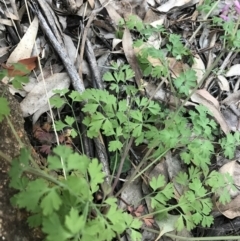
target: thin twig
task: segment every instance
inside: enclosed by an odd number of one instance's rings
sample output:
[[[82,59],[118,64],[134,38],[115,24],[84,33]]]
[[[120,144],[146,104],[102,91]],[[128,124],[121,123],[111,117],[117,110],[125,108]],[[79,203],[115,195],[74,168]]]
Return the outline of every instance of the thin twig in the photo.
[[[133,137],[131,137],[128,143],[126,143],[124,151],[121,157],[121,160],[119,165],[118,170],[116,177],[112,186],[111,195],[114,191],[115,187],[116,187],[120,177],[122,170],[124,162],[129,151],[132,145],[133,139]]]
[[[95,70],[92,73],[92,77],[94,77],[94,80],[97,86],[97,88],[103,90],[104,88],[102,79],[100,73],[95,56],[93,50],[91,42],[87,39],[86,40],[86,55],[88,59],[88,62],[92,70]]]
[[[82,79],[82,64],[81,64],[83,61],[83,57],[84,53],[85,45],[87,38],[88,31],[90,27],[90,26],[94,19],[98,12],[99,13],[108,3],[107,4],[98,9],[92,11],[92,12],[88,20],[87,24],[84,28],[83,34],[82,37],[80,53],[80,64],[78,72],[81,79]]]

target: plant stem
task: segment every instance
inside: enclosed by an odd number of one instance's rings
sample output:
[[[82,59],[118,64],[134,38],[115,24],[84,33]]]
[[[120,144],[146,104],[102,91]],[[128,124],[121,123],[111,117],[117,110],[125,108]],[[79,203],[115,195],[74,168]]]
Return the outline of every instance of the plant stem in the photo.
[[[20,138],[16,132],[15,128],[13,126],[11,121],[7,115],[6,117],[8,124],[9,125],[12,132],[16,138],[16,139],[18,142],[21,148],[25,147],[24,146],[24,145]],[[39,167],[35,161],[33,159],[31,155],[29,156],[31,157],[29,157],[33,166],[38,169],[39,169]]]
[[[131,137],[128,143],[126,143],[124,151],[122,155],[120,163],[116,177],[114,181],[110,195],[112,194],[117,184],[122,171],[123,165],[127,155],[131,147],[133,141],[133,137]]]
[[[136,174],[140,171],[140,169],[142,166],[146,161],[148,157],[154,148],[150,148],[143,158],[142,160],[131,175],[127,182],[125,182],[123,186],[115,195],[115,197],[119,196],[124,189],[134,180],[137,178],[135,178]],[[148,168],[155,162],[165,155],[169,150],[168,148],[167,150],[166,150],[147,167]],[[146,169],[147,168],[143,169],[146,170]]]
[[[0,150],[0,156],[4,159],[10,164],[11,164],[12,158],[11,160],[11,156],[10,158],[9,156],[5,154]]]

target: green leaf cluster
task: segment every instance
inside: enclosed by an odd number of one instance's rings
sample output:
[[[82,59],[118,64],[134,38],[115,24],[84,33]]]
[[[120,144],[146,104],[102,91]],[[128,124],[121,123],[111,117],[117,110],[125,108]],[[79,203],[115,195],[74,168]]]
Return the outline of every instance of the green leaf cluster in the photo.
[[[44,171],[29,167],[30,152],[23,148],[19,157],[13,160],[9,174],[11,178],[10,186],[20,191],[12,197],[12,203],[20,208],[24,208],[32,213],[28,220],[29,225],[32,227],[42,226],[42,230],[46,235],[46,240],[53,241],[81,240],[85,241],[94,240],[100,241],[107,240],[111,241],[115,237],[128,229],[133,238],[132,240],[137,240],[141,235],[137,230],[141,228],[142,222],[118,208],[117,199],[112,197],[107,198],[101,205],[94,203],[94,195],[99,189],[99,185],[104,182],[104,175],[102,171],[102,166],[97,159],[90,159],[86,156],[78,154],[65,146],[58,146],[53,150],[54,155],[48,157],[48,168]],[[33,179],[23,174],[26,172],[36,174],[39,178]],[[66,172],[66,178],[62,178],[60,174],[56,179],[56,174],[62,171]],[[51,174],[55,172],[54,176]]]
[[[150,149],[154,150],[150,158],[157,160],[170,150],[174,149],[179,152],[181,159],[187,166],[187,172],[181,172],[177,175],[172,183],[167,183],[162,175],[153,178],[149,184],[152,189],[151,200],[152,207],[160,214],[160,218],[166,216],[170,210],[176,210],[180,214],[176,226],[179,231],[186,226],[189,231],[198,225],[208,227],[214,222],[210,213],[212,209],[211,193],[218,194],[220,202],[227,203],[230,199],[226,185],[234,190],[232,178],[228,175],[222,175],[215,171],[209,173],[209,165],[217,146],[222,148],[225,156],[233,158],[236,146],[240,143],[240,133],[229,134],[213,144],[217,130],[217,125],[205,107],[200,105],[186,113],[184,109],[173,112],[154,101],[140,95],[140,91],[130,83],[135,74],[129,65],[112,63],[111,71],[105,73],[103,78],[110,90],[88,89],[81,93],[64,89],[55,91],[56,95],[50,100],[53,107],[60,108],[66,104],[74,111],[72,106],[80,102],[85,116],[83,123],[87,128],[87,135],[91,138],[97,137],[100,132],[108,138],[108,150],[117,160],[129,138],[133,137],[136,145],[144,143]],[[46,171],[31,167],[30,162],[30,154],[26,149],[22,149],[19,157],[13,160],[9,174],[11,178],[11,186],[19,191],[12,199],[13,204],[20,208],[24,208],[32,213],[28,220],[30,227],[41,226],[49,241],[68,240],[110,240],[126,231],[128,232],[132,240],[138,240],[142,238],[139,232],[142,222],[118,208],[116,199],[112,197],[105,198],[100,205],[95,203],[94,196],[99,190],[99,185],[103,184],[105,176],[102,171],[102,166],[97,159],[91,159],[85,155],[81,155],[64,146],[59,146],[53,149],[53,155],[48,156]],[[169,70],[164,51],[155,48],[145,44],[149,37],[162,31],[161,27],[155,28],[146,25],[133,15],[127,21],[122,20],[122,27],[126,26],[131,30],[137,32],[142,38],[133,44],[141,49],[138,55],[138,61],[144,75],[154,78],[169,77]],[[180,74],[173,82],[173,85],[181,96],[188,96],[190,90],[196,86],[196,73],[192,70],[188,70]],[[183,45],[179,36],[170,33],[167,48],[171,55],[180,60],[190,55],[189,50]],[[73,128],[77,117],[65,116],[64,121],[56,121],[55,125],[58,131],[68,127]],[[0,122],[9,112],[9,108],[5,99],[0,97]],[[181,189],[179,197],[174,196],[176,183]],[[77,132],[75,128],[72,137],[76,136]],[[35,179],[25,173],[34,174]],[[226,25],[225,28],[231,29],[232,25]],[[176,205],[170,204],[175,200]]]
[[[181,41],[180,36],[181,35],[174,34],[170,34],[169,37],[169,44],[167,44],[167,47],[169,51],[170,51],[173,56],[174,57],[178,60],[184,59],[182,58],[185,56],[191,55],[190,54],[189,50],[185,47],[184,46]]]
[[[233,134],[229,133],[224,137],[219,140],[219,142],[221,146],[224,151],[224,155],[230,159],[234,157],[235,152],[236,148],[240,143],[240,135],[238,131],[237,131]]]
[[[167,186],[163,175],[159,175],[156,179],[154,176],[150,182],[150,185],[154,192],[151,195],[151,204],[155,211],[162,215],[158,215],[158,219],[167,216],[169,211],[173,209],[179,213],[179,217],[176,223],[176,230],[181,231],[185,226],[190,231],[199,225],[206,227],[210,227],[214,220],[211,214],[213,204],[209,194],[214,193],[219,196],[219,201],[224,204],[230,201],[230,195],[225,187],[227,186],[234,190],[233,180],[229,174],[225,175],[218,173],[220,172],[215,171],[206,174],[198,167],[192,166],[188,168],[188,173],[184,172],[181,172],[174,178],[173,183],[168,183]],[[168,201],[174,198],[176,199],[177,204],[170,206]],[[177,199],[174,194],[174,186],[180,195]]]
[[[174,80],[174,84],[178,91],[178,93],[183,94],[186,96],[188,96],[189,95],[191,90],[195,87],[197,83],[196,81],[197,79],[195,70],[189,69],[184,72],[180,73],[180,75],[175,79]]]

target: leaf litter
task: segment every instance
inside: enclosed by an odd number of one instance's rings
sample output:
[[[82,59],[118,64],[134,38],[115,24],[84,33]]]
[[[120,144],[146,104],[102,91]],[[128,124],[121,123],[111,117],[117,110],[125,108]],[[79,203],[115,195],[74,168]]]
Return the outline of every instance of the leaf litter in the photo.
[[[41,151],[50,155],[52,145],[56,145],[58,138],[63,142],[64,137],[59,133],[57,137],[38,126],[45,119],[51,122],[47,114],[51,107],[48,103],[48,98],[56,94],[53,90],[59,90],[71,87],[80,92],[88,87],[95,88],[101,84],[96,82],[95,71],[103,78],[104,73],[111,68],[111,61],[114,60],[119,63],[128,63],[136,75],[133,80],[138,88],[143,88],[142,94],[158,101],[164,105],[170,105],[173,110],[178,107],[171,84],[170,79],[162,77],[150,79],[140,67],[137,57],[142,50],[132,45],[137,36],[135,32],[125,28],[121,38],[116,34],[118,22],[123,18],[127,20],[132,13],[138,19],[155,27],[162,26],[181,36],[181,40],[186,46],[191,45],[190,49],[194,53],[191,67],[187,60],[178,60],[179,55],[171,57],[165,56],[172,80],[177,79],[183,71],[194,69],[198,75],[196,81],[200,87],[191,86],[184,92],[189,94],[194,91],[188,101],[180,100],[188,111],[199,104],[204,105],[213,115],[214,119],[218,122],[223,133],[227,134],[231,131],[239,132],[239,63],[239,57],[230,52],[226,59],[222,58],[220,62],[219,71],[205,76],[207,70],[214,62],[219,51],[223,46],[218,30],[214,29],[207,22],[203,23],[206,17],[205,12],[200,12],[195,8],[202,5],[204,1],[192,0],[183,0],[153,1],[149,0],[111,1],[107,2],[90,0],[85,2],[81,1],[69,1],[67,7],[63,5],[64,1],[59,4],[49,1],[41,1],[41,7],[44,11],[45,24],[37,13],[33,20],[30,24],[21,17],[26,13],[24,8],[8,7],[1,16],[0,41],[0,56],[3,68],[10,68],[17,63],[22,63],[31,72],[28,76],[31,81],[23,84],[24,91],[15,89],[11,77],[18,75],[26,75],[22,71],[11,74],[2,80],[11,89],[12,93],[22,95],[21,106],[24,117],[33,115],[33,123],[38,122],[35,126],[33,137],[43,144]],[[174,148],[165,157],[159,169],[157,163],[151,172],[144,173],[121,194],[121,198],[128,203],[127,210],[134,216],[142,216],[145,210],[152,211],[148,201],[142,197],[142,188],[145,195],[149,194],[149,185],[150,177],[165,176],[165,188],[169,181],[174,181],[175,199],[180,199],[182,188],[174,179],[174,175],[185,170]],[[151,235],[151,240],[162,240],[161,235],[178,233],[175,225],[177,216],[173,212],[167,219],[157,220],[156,229],[161,228],[157,235]],[[232,194],[232,200],[226,205],[216,203],[216,209],[223,215],[230,219],[239,217],[239,190]],[[153,33],[145,45],[156,50],[165,47],[166,40],[165,36]],[[219,172],[230,172],[233,176],[234,182],[237,187],[239,163],[235,160],[222,166]],[[133,169],[137,164],[132,162],[138,160],[142,153],[146,151],[147,145],[143,144],[138,148],[133,148],[131,156]],[[224,5],[230,1],[221,1],[210,15],[212,17],[225,14],[222,10]],[[161,68],[164,64],[159,59],[148,56],[148,61],[155,67]],[[154,226],[154,216],[147,216],[142,219],[148,227]],[[65,107],[54,113],[55,116],[67,116],[62,110],[69,114],[70,110]],[[94,144],[100,143],[105,149],[107,144],[100,135],[97,143],[96,139]],[[79,143],[73,145],[72,138],[64,143],[72,148],[78,147]],[[58,45],[54,45],[50,37],[49,31],[54,33]],[[186,238],[195,235],[184,229]],[[39,12],[33,5],[29,5],[33,13]],[[83,32],[87,29],[85,42],[81,39]],[[95,70],[90,67],[92,63],[97,63]],[[86,58],[87,52],[92,48],[93,52]],[[204,235],[208,237],[208,229],[204,229]],[[36,60],[38,56],[38,63],[33,61],[27,62],[23,60]],[[123,173],[127,181],[131,176]],[[6,33],[10,34],[10,39],[5,38]],[[84,28],[85,23],[89,23],[88,28]],[[19,29],[19,25],[23,30],[23,34]],[[97,151],[100,156],[105,154]],[[43,28],[47,24],[50,28]],[[10,24],[13,20],[16,25]],[[80,116],[77,121],[82,121]],[[109,88],[105,84],[103,88]],[[74,17],[78,17],[77,22]]]

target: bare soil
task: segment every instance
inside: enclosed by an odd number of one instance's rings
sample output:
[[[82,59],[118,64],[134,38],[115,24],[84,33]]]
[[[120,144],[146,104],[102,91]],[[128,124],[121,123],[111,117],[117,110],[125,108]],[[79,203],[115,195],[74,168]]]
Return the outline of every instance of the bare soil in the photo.
[[[13,196],[15,191],[9,187],[9,179],[8,175],[9,163],[7,161],[0,157],[0,240],[9,241],[38,241],[43,240],[41,233],[37,230],[31,230],[28,226],[26,221],[29,214],[24,211],[14,208],[13,207],[10,202],[10,198]],[[7,88],[0,83],[0,96],[7,97],[11,111],[11,113],[9,117],[18,136],[23,144],[27,147],[33,150],[30,144],[29,140],[25,131],[24,130],[24,120],[22,116],[19,104],[13,95],[9,93]],[[11,159],[17,156],[19,153],[21,146],[17,139],[14,135],[6,119],[4,119],[0,124],[0,150]],[[37,160],[37,155],[32,150],[32,153]]]

